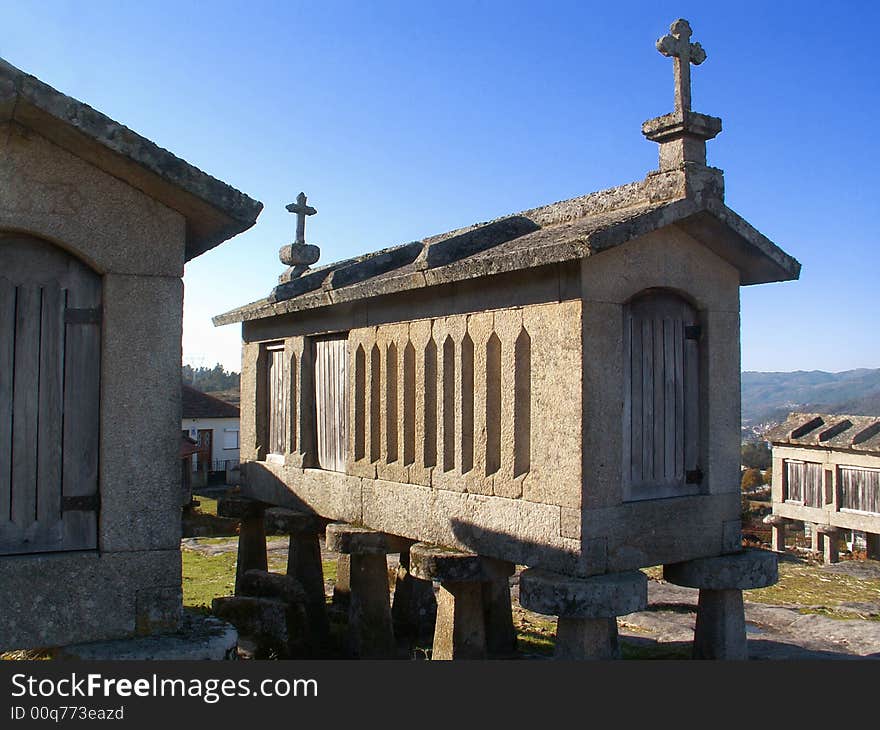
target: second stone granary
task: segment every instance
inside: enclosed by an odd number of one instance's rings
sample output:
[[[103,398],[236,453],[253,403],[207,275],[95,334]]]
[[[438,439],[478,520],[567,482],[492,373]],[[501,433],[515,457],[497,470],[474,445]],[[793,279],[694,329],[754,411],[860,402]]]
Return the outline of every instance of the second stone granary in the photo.
[[[720,132],[722,120],[691,111],[687,55],[676,59],[676,111],[644,123],[642,132],[660,145],[659,168],[635,182],[313,269],[318,249],[305,243],[304,219],[314,212],[303,195],[287,209],[300,215],[296,242],[282,249],[282,260],[291,266],[268,297],[214,318],[217,325],[242,322],[241,454],[245,494],[265,502],[294,507],[404,537],[572,575],[588,576],[739,551],[740,398],[739,287],[798,278],[800,265],[724,204],[723,171],[706,165],[705,142]]]

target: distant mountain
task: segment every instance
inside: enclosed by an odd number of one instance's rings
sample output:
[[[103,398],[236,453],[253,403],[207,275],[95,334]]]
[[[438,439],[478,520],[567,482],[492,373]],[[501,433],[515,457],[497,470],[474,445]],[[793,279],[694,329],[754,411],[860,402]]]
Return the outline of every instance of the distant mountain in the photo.
[[[742,424],[744,438],[757,436],[770,426],[782,422],[790,411],[808,411],[880,416],[880,369],[858,369],[836,373],[819,371],[771,372],[742,372]]]

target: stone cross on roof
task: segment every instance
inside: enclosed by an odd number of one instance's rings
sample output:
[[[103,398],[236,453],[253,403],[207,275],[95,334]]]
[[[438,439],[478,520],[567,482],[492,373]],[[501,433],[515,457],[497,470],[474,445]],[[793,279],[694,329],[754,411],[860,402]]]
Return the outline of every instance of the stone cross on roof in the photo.
[[[707,58],[706,53],[699,43],[690,43],[692,30],[687,20],[677,19],[670,25],[670,33],[657,40],[656,45],[657,50],[663,55],[674,59],[675,94],[674,100],[676,112],[691,112],[691,106],[690,64],[699,65]]]
[[[307,198],[304,192],[300,192],[295,203],[288,204],[286,208],[289,212],[297,214],[297,222],[295,244],[305,244],[305,220],[306,216],[314,215],[318,211],[313,207],[307,205]]]
[[[314,207],[307,205],[307,196],[300,191],[295,203],[288,204],[285,209],[297,215],[296,237],[294,243],[282,246],[279,252],[280,261],[289,267],[279,278],[279,283],[286,283],[303,275],[308,270],[310,265],[316,263],[320,256],[320,250],[316,245],[305,244],[305,217],[318,213]]]

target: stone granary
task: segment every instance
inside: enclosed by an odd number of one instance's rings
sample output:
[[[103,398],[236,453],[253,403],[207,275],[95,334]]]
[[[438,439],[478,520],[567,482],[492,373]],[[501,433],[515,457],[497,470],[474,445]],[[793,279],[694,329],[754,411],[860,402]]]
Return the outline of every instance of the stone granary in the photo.
[[[0,60],[0,587],[0,649],[59,646],[176,628],[181,615],[180,486],[182,276],[185,263],[253,225],[262,205],[204,173],[113,120]]]
[[[784,552],[786,526],[796,523],[810,524],[814,551],[822,553],[826,562],[838,562],[840,535],[846,531],[865,532],[868,558],[880,559],[880,417],[810,413],[790,413],[786,422],[764,435],[773,444],[772,514],[765,519],[772,527],[774,549]]]
[[[722,120],[691,111],[689,66],[706,58],[685,21],[678,20],[656,46],[675,63],[675,111],[643,123],[642,134],[659,145],[659,167],[645,179],[313,269],[315,247],[305,244],[304,216],[315,212],[300,195],[297,242],[282,248],[282,262],[291,266],[267,297],[214,318],[215,325],[242,323],[241,450],[245,494],[266,503],[293,507],[390,536],[440,547],[437,555],[413,548],[413,574],[442,582],[437,638],[443,621],[479,604],[479,594],[461,587],[490,581],[486,561],[529,566],[520,583],[523,604],[560,617],[558,653],[573,656],[614,654],[615,617],[645,605],[644,566],[681,564],[669,578],[706,589],[705,634],[733,610],[743,630],[740,588],[753,587],[753,563],[765,582],[776,569],[741,552],[739,478],[740,403],[739,286],[797,279],[801,265],[724,204],[723,171],[707,165],[705,143],[720,132]],[[485,637],[471,634],[477,656]],[[744,630],[732,651],[743,652]],[[730,567],[716,571],[731,554]]]

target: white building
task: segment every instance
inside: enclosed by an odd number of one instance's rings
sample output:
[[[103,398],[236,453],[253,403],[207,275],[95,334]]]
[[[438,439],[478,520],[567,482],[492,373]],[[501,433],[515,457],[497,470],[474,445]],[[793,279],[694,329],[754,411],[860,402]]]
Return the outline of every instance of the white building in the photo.
[[[236,468],[239,462],[239,408],[233,405],[184,384],[182,388],[182,432],[198,442],[198,452],[192,456],[192,470],[207,480],[207,473],[225,471]]]

